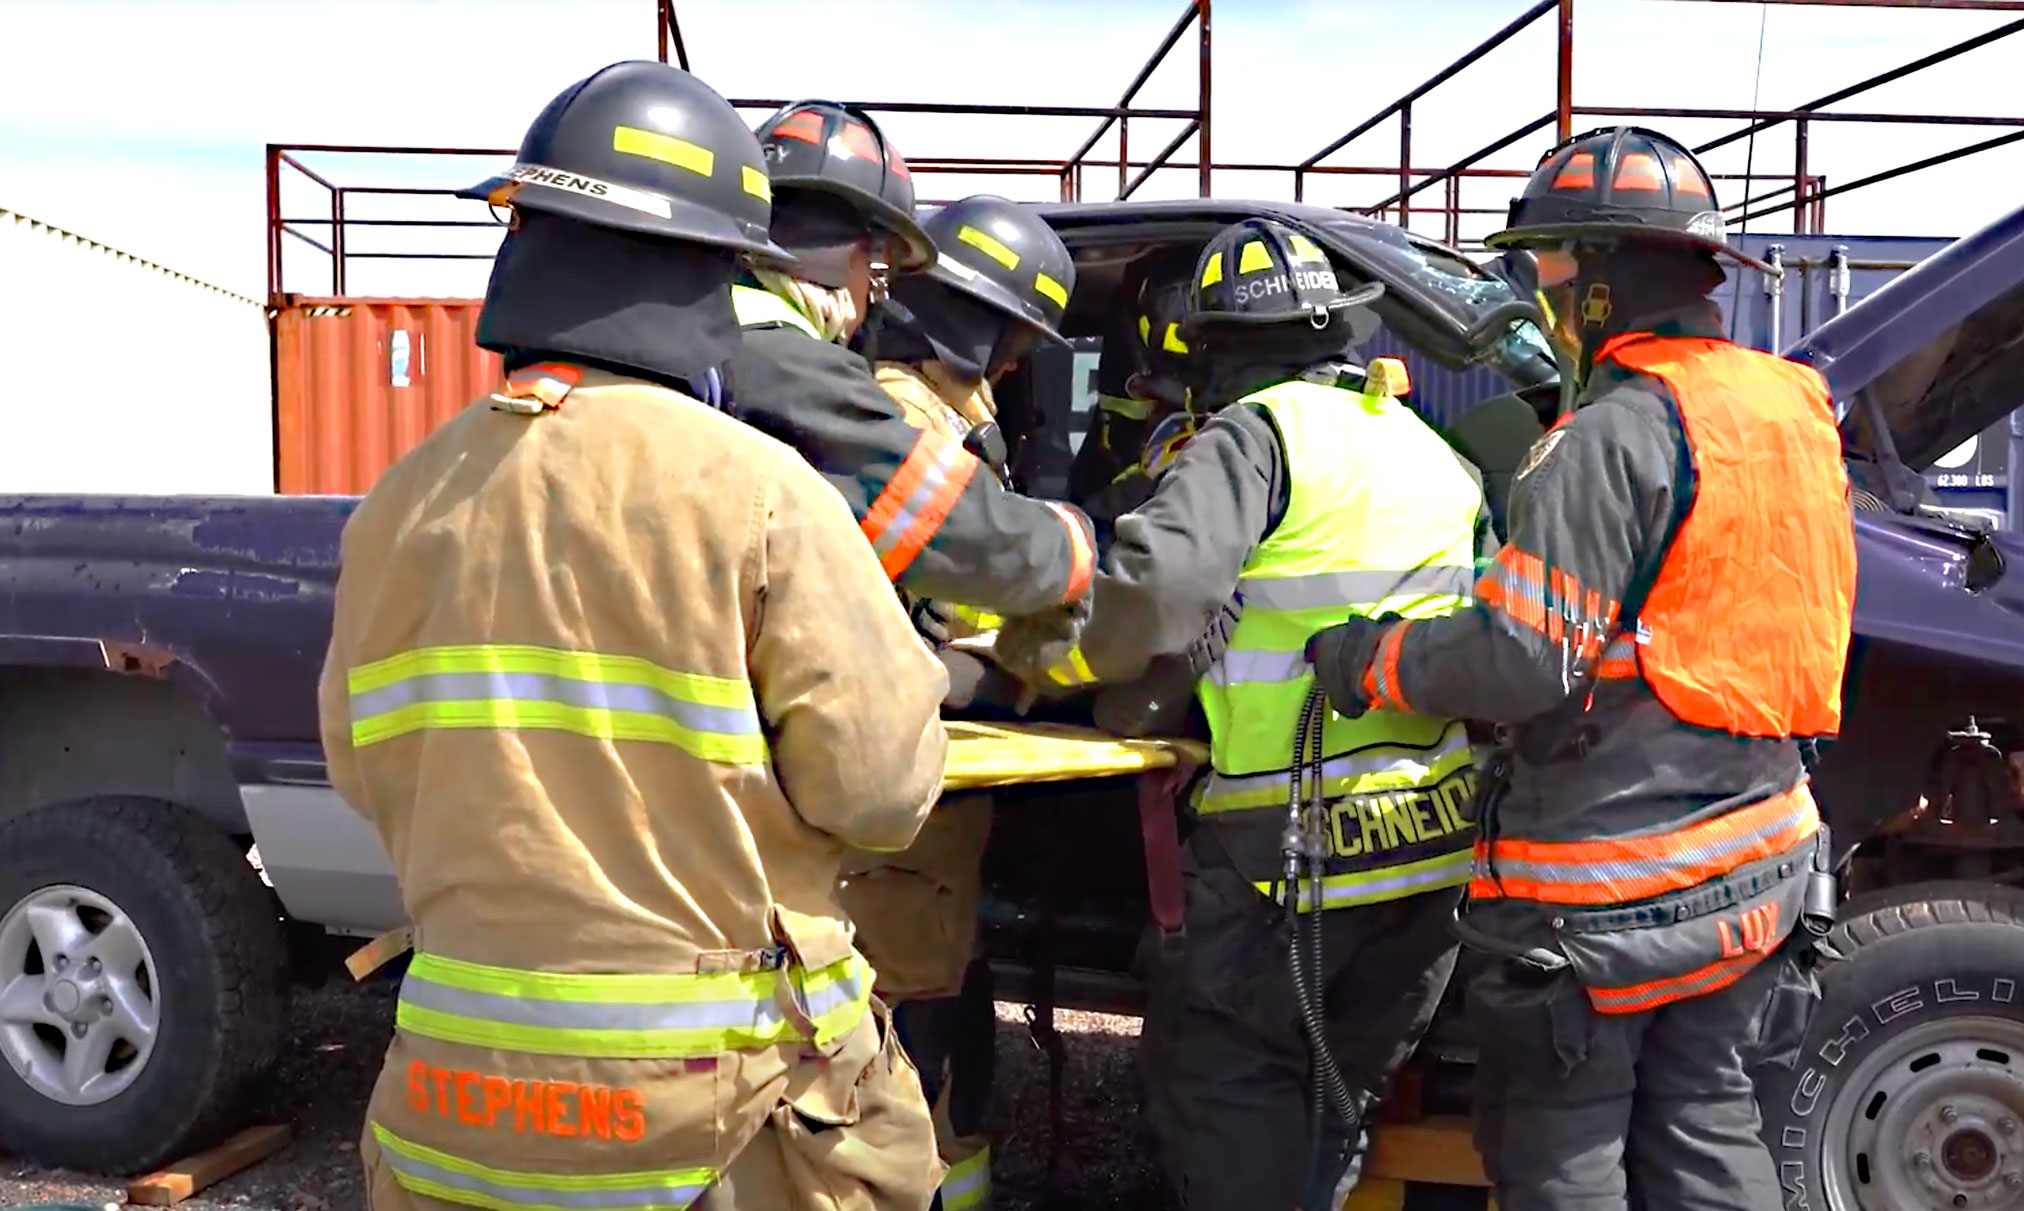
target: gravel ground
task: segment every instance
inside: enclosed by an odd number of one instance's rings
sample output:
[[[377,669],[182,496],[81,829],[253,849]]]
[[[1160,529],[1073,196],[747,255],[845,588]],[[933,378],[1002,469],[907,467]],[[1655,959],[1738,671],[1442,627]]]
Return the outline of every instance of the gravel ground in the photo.
[[[262,1211],[364,1211],[365,1203],[356,1145],[365,1104],[391,1030],[395,982],[385,981],[357,989],[339,979],[324,988],[298,994],[288,1049],[255,1121],[295,1123],[296,1139],[278,1155],[179,1204],[193,1211],[253,1208]],[[1056,1020],[1066,1045],[1065,1132],[1061,1185],[1066,1207],[1143,1207],[1153,1211],[1167,1205],[1143,1138],[1131,1066],[1139,1022],[1134,1018],[1061,1011]],[[1043,1184],[1047,1135],[1046,1060],[1028,1040],[1022,1005],[1000,1003],[997,1051],[995,1202],[1004,1211],[1036,1211]],[[0,1158],[0,1203],[124,1203],[124,1185],[73,1174],[37,1170]]]

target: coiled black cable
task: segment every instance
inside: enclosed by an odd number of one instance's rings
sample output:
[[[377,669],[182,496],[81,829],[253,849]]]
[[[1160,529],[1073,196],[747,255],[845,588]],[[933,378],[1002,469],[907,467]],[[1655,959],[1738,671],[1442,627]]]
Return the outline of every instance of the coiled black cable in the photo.
[[[1295,733],[1290,773],[1289,820],[1283,843],[1284,906],[1290,915],[1289,965],[1297,1001],[1310,1050],[1311,1129],[1309,1171],[1305,1187],[1311,1191],[1319,1175],[1328,1104],[1332,1101],[1344,1124],[1344,1139],[1333,1170],[1339,1175],[1349,1164],[1361,1134],[1360,1112],[1355,1099],[1326,1042],[1323,998],[1322,931],[1326,812],[1324,784],[1324,731],[1329,708],[1325,694],[1317,681],[1303,705]],[[1308,912],[1300,912],[1302,874],[1306,876]]]

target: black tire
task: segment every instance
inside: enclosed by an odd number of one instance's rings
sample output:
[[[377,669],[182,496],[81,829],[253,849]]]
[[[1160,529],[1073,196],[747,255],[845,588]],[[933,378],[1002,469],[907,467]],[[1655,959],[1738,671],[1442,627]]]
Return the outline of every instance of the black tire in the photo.
[[[133,921],[154,961],[160,1016],[154,1048],[131,1085],[97,1105],[66,1105],[30,1086],[11,1063],[0,1063],[0,1148],[32,1163],[104,1174],[131,1174],[201,1149],[239,1125],[249,1096],[277,1058],[283,1032],[288,988],[284,934],[273,898],[234,842],[194,813],[171,804],[135,798],[103,798],[38,809],[0,822],[0,915],[40,888],[61,884],[81,886],[112,901]],[[19,974],[0,971],[0,983]]]
[[[1822,1001],[1794,1069],[1759,1073],[1758,1093],[1767,1141],[1784,1191],[1784,1206],[1793,1211],[1855,1211],[1874,1206],[1900,1211],[2009,1204],[2024,1191],[2024,893],[1996,884],[1948,883],[1883,891],[1846,905],[1832,939],[1849,960],[1825,968]]]

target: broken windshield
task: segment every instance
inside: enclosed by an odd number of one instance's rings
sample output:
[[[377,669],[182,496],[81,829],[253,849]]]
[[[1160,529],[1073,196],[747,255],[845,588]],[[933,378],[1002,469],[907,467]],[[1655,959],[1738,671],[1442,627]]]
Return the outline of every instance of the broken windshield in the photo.
[[[1363,225],[1352,232],[1370,253],[1391,262],[1391,272],[1420,288],[1422,292],[1447,304],[1466,327],[1496,308],[1519,300],[1511,284],[1482,266],[1458,254],[1417,241],[1393,226]],[[1553,355],[1541,331],[1528,320],[1512,321],[1486,361],[1519,383],[1527,386],[1551,381],[1558,375]]]

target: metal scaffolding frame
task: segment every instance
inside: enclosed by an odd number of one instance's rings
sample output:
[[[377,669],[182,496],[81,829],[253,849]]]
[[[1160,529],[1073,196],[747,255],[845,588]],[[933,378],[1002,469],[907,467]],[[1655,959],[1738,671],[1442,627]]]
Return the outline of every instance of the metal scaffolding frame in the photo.
[[[1379,177],[1396,184],[1389,197],[1340,208],[1409,225],[1415,216],[1441,215],[1445,242],[1461,248],[1463,215],[1504,214],[1504,210],[1463,206],[1462,182],[1479,178],[1523,179],[1527,169],[1487,166],[1484,161],[1550,127],[1561,139],[1572,133],[1575,117],[1638,119],[1727,119],[1745,125],[1693,148],[1702,154],[1791,122],[1795,131],[1791,171],[1714,174],[1717,179],[1743,181],[1740,199],[1725,206],[1733,221],[1751,221],[1790,210],[1795,232],[1822,233],[1828,198],[2024,140],[2024,117],[1846,112],[1827,108],[2023,31],[2024,17],[1787,110],[1633,107],[1577,104],[1572,87],[1576,0],[1537,0],[1508,24],[1387,106],[1296,164],[1216,162],[1211,148],[1211,0],[1189,0],[1113,106],[1031,106],[909,102],[852,102],[873,113],[919,113],[1001,118],[1086,117],[1098,119],[1095,130],[1066,158],[909,154],[914,175],[1056,177],[1062,201],[1086,200],[1087,170],[1116,170],[1116,198],[1128,198],[1157,172],[1194,169],[1198,196],[1210,196],[1215,171],[1290,174],[1293,198],[1304,200],[1309,179],[1322,176]],[[276,306],[285,303],[282,249],[292,236],[331,257],[331,295],[345,296],[348,263],[356,259],[488,260],[491,254],[382,251],[354,248],[347,233],[354,228],[451,228],[496,226],[492,219],[349,218],[346,199],[374,195],[450,196],[451,188],[338,184],[301,163],[300,154],[512,156],[513,149],[271,144],[266,147],[268,291]],[[1557,25],[1554,108],[1444,167],[1414,166],[1414,104],[1550,14]],[[1821,122],[2010,128],[1978,142],[1831,186],[1809,159],[1809,132]],[[1137,95],[1193,27],[1198,37],[1198,88],[1193,109],[1136,106]],[[1825,7],[1883,7],[2024,13],[2024,0],[1671,0],[1702,3],[1758,2]],[[1398,156],[1392,164],[1343,165],[1324,162],[1394,118],[1398,118]],[[328,216],[284,217],[280,193],[285,169],[292,169],[329,194]],[[688,68],[690,56],[673,0],[654,0],[659,60]],[[1131,156],[1132,121],[1181,123],[1178,131],[1149,159]],[[742,110],[774,110],[785,101],[738,98],[731,103]],[[1440,204],[1415,206],[1415,199],[1439,185]],[[1176,158],[1191,139],[1195,144],[1194,164]],[[1096,154],[1115,126],[1115,153]],[[1753,195],[1758,181],[1779,183]],[[328,231],[321,240],[304,229]]]

